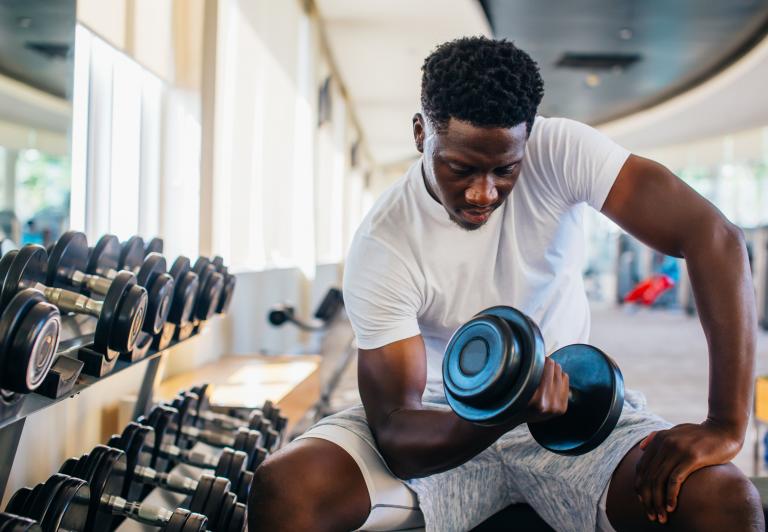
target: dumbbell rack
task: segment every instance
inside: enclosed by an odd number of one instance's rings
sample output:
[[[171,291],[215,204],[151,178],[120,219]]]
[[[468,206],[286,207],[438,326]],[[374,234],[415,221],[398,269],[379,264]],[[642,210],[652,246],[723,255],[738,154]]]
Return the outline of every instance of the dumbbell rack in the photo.
[[[162,358],[173,350],[174,346],[187,341],[173,341],[166,349],[159,351],[151,349],[145,358],[132,363],[118,359],[114,368],[111,372],[101,377],[96,377],[81,373],[70,392],[56,399],[33,393],[29,394],[21,399],[22,403],[16,412],[0,420],[0,499],[4,496],[7,483],[27,417],[42,411],[51,406],[68,399],[76,399],[80,393],[92,385],[108,379],[126,369],[140,365],[146,366],[135,406],[133,419],[145,413],[152,402],[154,389]],[[67,315],[62,317],[62,337],[57,353],[57,357],[62,355],[77,359],[77,350],[93,342],[96,319],[88,316]]]

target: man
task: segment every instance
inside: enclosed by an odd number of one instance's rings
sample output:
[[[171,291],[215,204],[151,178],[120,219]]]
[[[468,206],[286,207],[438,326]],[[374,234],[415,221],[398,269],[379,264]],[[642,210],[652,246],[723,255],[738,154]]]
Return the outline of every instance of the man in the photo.
[[[631,154],[591,128],[569,120],[535,116],[544,90],[535,62],[510,42],[466,37],[440,46],[423,64],[422,112],[412,119],[415,144],[422,157],[379,200],[357,231],[346,265],[343,295],[359,346],[359,384],[363,405],[331,416],[266,461],[255,474],[250,507],[250,530],[392,530],[426,526],[427,531],[468,530],[511,503],[526,502],[556,530],[645,530],[663,525],[670,530],[762,530],[765,523],[754,486],[729,462],[742,447],[752,401],[756,314],[746,249],[741,232],[716,209],[659,164]],[[542,381],[525,414],[500,427],[483,427],[463,420],[446,407],[441,380],[442,351],[454,330],[480,310],[498,304],[512,305],[532,317],[540,326],[549,352],[568,344],[588,341],[589,311],[581,276],[584,252],[583,215],[590,205],[660,252],[686,259],[710,353],[709,415],[704,422],[672,426],[646,410],[641,395],[628,392],[621,419],[609,438],[595,450],[579,457],[561,457],[537,446],[524,424],[561,414],[567,407],[568,377],[548,359]]]

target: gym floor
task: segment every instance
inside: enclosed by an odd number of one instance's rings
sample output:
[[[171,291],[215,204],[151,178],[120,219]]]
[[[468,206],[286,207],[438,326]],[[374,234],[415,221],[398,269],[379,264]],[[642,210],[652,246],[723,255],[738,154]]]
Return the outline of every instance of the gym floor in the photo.
[[[699,422],[705,418],[707,410],[708,374],[707,346],[699,321],[681,311],[637,309],[626,309],[604,304],[592,304],[592,343],[613,357],[622,369],[627,387],[645,393],[650,409],[672,423]],[[353,363],[345,374],[332,399],[333,408],[339,408],[359,401],[356,386],[356,367]],[[754,476],[753,462],[755,429],[752,423],[748,430],[744,446],[734,462],[747,476]],[[768,374],[768,333],[760,329],[757,346],[757,375]]]

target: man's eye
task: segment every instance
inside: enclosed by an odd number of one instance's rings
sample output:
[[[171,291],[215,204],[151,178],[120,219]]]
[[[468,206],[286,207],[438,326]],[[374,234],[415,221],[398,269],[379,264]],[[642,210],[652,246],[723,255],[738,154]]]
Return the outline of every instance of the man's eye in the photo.
[[[451,171],[458,175],[466,175],[470,173],[471,171],[472,170],[466,167],[460,167],[452,165],[448,165],[451,170]]]
[[[515,164],[516,165],[511,165],[499,168],[496,171],[497,175],[509,175],[513,173],[517,165]]]

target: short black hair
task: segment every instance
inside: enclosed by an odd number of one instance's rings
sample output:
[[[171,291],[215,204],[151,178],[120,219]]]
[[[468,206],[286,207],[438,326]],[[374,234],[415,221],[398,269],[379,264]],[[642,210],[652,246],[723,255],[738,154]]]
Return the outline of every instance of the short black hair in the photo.
[[[422,69],[421,103],[423,112],[433,125],[439,128],[445,126],[452,117],[480,127],[513,127],[525,121],[529,134],[543,95],[543,84],[537,63],[526,53],[507,40],[495,40],[480,36],[461,38],[441,44],[425,59]]]

